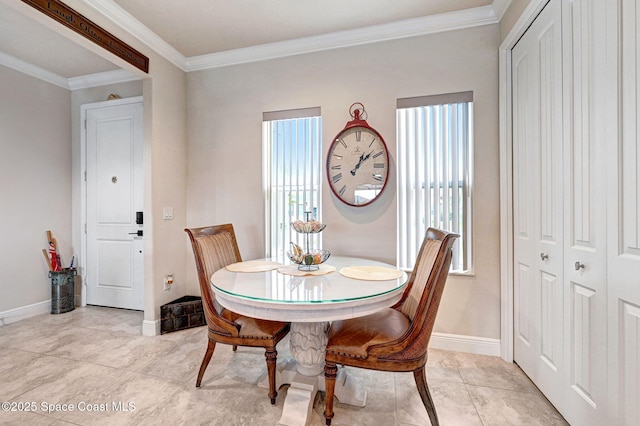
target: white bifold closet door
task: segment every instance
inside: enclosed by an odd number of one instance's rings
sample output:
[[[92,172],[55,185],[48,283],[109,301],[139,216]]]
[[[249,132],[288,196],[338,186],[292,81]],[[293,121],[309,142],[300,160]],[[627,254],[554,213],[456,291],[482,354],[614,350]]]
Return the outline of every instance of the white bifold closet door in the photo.
[[[553,0],[543,10],[512,51],[513,137],[514,269],[514,359],[555,406],[562,405],[563,340],[564,336],[563,317],[563,151],[561,2]]]
[[[608,171],[605,165],[608,142],[606,124],[609,117],[614,117],[616,112],[607,110],[607,72],[615,63],[608,63],[606,59],[607,28],[605,19],[607,3],[600,0],[563,0],[563,24],[564,112],[565,116],[564,151],[565,224],[564,281],[564,405],[561,412],[569,423],[577,425],[596,425],[613,424],[608,421],[607,368],[607,260],[606,209],[607,199],[606,182]]]
[[[607,228],[608,340],[608,395],[611,407],[610,424],[623,425],[637,425],[640,420],[640,126],[640,38],[640,6],[636,0],[622,0],[617,2],[619,9],[613,7],[607,14],[611,27],[618,29],[618,37],[611,37],[612,44],[607,46],[608,62],[620,65],[619,71],[615,68],[607,80],[612,85],[607,93],[614,93],[607,104],[608,110],[618,111],[616,119],[611,121],[607,132],[608,152],[607,170],[616,172],[609,173],[607,191]],[[617,51],[621,57],[616,60]]]
[[[640,125],[640,8],[635,0],[606,1],[598,0],[550,0],[512,51],[513,198],[514,270],[514,359],[571,425],[637,425],[640,413]]]

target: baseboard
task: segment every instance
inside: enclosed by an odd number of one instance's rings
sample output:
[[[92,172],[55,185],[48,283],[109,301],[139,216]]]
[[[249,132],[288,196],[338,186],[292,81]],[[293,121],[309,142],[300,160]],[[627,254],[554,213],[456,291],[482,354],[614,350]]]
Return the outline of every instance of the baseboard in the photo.
[[[436,349],[464,352],[481,355],[500,356],[501,352],[500,340],[498,339],[461,335],[434,332],[431,336],[429,348]]]
[[[142,331],[143,336],[153,336],[160,335],[160,325],[161,325],[159,320],[152,321],[150,320],[143,320]]]
[[[0,312],[0,326],[6,325],[15,322],[45,313],[50,313],[51,309],[51,300],[47,300],[22,307]]]

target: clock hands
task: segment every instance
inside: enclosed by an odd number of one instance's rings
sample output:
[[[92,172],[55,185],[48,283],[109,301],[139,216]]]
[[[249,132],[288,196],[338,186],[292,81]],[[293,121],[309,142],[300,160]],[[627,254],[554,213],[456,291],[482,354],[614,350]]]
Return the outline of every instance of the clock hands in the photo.
[[[352,177],[356,175],[356,172],[363,162],[369,158],[373,152],[373,150],[365,156],[364,154],[361,155],[359,161],[355,166],[353,170],[351,170]]]

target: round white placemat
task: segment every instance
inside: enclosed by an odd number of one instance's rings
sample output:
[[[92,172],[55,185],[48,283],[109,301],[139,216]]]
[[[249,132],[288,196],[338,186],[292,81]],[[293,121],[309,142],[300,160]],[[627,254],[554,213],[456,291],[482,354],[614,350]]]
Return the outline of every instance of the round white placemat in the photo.
[[[350,278],[364,280],[372,280],[379,281],[397,279],[402,276],[402,271],[386,267],[376,266],[349,266],[347,267],[343,267],[339,272],[343,275]]]

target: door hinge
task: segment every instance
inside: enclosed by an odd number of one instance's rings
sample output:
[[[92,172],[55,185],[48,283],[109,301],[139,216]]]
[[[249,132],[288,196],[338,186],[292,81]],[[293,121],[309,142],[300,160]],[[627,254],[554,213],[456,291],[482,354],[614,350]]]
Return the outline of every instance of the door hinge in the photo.
[[[84,119],[84,128],[86,131],[87,127],[87,121],[88,120]]]
[[[84,232],[86,235],[87,231],[87,225],[85,222],[84,227]]]
[[[87,179],[87,173],[85,169],[84,174],[84,180],[86,183]]]

